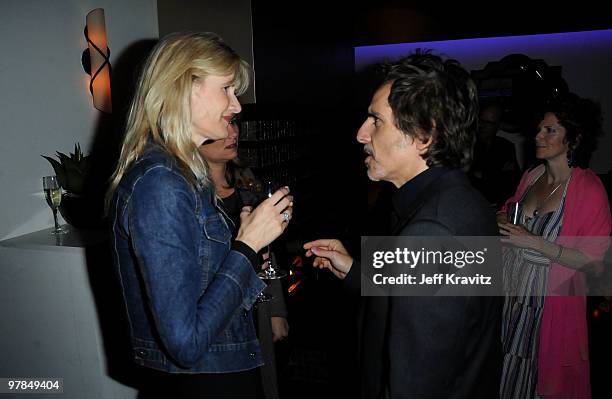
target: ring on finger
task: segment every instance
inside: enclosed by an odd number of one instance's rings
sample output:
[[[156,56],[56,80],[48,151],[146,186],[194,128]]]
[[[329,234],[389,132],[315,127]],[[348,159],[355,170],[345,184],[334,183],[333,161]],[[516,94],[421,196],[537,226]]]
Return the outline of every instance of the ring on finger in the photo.
[[[290,214],[286,211],[282,213],[283,219],[283,221],[288,223],[290,219]]]

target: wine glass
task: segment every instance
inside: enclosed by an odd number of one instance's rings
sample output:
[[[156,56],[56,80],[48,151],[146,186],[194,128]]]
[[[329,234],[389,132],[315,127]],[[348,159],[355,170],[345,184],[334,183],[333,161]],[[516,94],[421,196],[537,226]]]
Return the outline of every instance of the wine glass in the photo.
[[[250,205],[254,207],[266,199],[272,196],[275,191],[275,185],[271,180],[267,180],[264,185],[258,182],[249,182],[244,188],[252,193],[255,200]],[[267,248],[264,261],[267,265],[267,267],[258,273],[258,277],[263,280],[268,280],[277,279],[287,276],[284,271],[276,269],[275,264],[275,258],[270,249],[270,244]],[[272,300],[276,297],[272,295],[264,292],[261,292],[256,299],[256,304],[264,303]]]
[[[236,183],[240,189],[250,193],[250,195],[246,195],[245,198],[246,199],[244,205],[248,205],[254,208],[267,198],[268,198],[264,193],[265,191],[262,184],[258,180],[254,179],[245,179]],[[273,295],[263,292],[259,293],[256,299],[256,304],[264,303],[270,301],[274,299]],[[264,261],[266,263],[269,261],[265,258]],[[269,256],[269,252],[264,255]],[[262,277],[258,275],[258,277]]]
[[[268,257],[266,263],[267,263],[267,267],[258,273],[259,278],[266,280],[273,280],[283,278],[287,276],[287,273],[283,270],[277,269],[275,263],[274,258],[271,252],[271,244],[268,244],[267,249]],[[272,180],[267,180],[264,186],[264,191],[266,198],[270,198],[276,190],[276,186]]]
[[[259,304],[271,301],[275,299],[275,295],[269,294],[264,291],[261,291],[256,298],[256,304]],[[261,280],[262,278],[258,272],[258,276]],[[268,262],[268,259],[265,259],[264,262]],[[270,255],[269,251],[266,255]]]
[[[507,206],[507,219],[509,223],[516,224],[514,225],[519,224],[519,216],[522,210],[522,204],[519,202],[509,202]]]
[[[43,187],[46,201],[49,206],[52,210],[54,218],[54,228],[51,234],[65,234],[67,231],[63,228],[59,226],[57,218],[57,211],[59,206],[61,202],[61,189],[56,176],[43,176]]]

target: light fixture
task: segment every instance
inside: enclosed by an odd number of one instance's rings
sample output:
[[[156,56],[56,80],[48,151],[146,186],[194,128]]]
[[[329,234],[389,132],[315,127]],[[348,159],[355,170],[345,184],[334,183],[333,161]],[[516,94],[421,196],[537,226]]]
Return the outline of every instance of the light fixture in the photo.
[[[107,45],[107,40],[104,11],[102,8],[97,8],[88,13],[86,17],[86,25],[84,34],[88,44],[88,48],[83,51],[82,58],[82,63],[85,70],[91,77],[89,88],[93,98],[93,104],[96,109],[106,113],[112,113],[111,90],[111,67],[109,59],[110,55],[110,50]]]

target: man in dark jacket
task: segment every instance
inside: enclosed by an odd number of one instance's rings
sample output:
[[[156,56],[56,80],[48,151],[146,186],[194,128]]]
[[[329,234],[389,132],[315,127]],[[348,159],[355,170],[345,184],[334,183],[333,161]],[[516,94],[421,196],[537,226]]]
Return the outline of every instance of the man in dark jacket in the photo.
[[[455,62],[429,54],[416,53],[386,66],[384,81],[375,93],[369,107],[367,118],[357,133],[357,140],[365,146],[367,174],[371,180],[392,182],[398,189],[393,198],[395,226],[389,235],[404,236],[494,236],[498,234],[495,218],[485,199],[473,188],[461,170],[469,166],[477,125],[478,109],[476,88],[468,73]],[[500,330],[502,301],[500,297],[434,297],[393,296],[364,298],[360,336],[362,380],[362,398],[440,398],[489,399],[498,397],[501,363]],[[307,256],[315,256],[313,264],[317,267],[329,269],[356,293],[360,291],[361,265],[350,256],[340,241],[323,239],[306,243]]]

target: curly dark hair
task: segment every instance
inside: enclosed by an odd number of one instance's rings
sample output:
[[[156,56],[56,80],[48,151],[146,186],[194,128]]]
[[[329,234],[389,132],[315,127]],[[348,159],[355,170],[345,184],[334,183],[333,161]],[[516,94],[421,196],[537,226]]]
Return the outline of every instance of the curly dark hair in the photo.
[[[425,140],[433,139],[424,157],[428,166],[442,166],[467,169],[471,162],[478,117],[478,98],[477,89],[468,72],[455,60],[450,59],[444,60],[440,57],[432,54],[427,50],[418,50],[413,54],[406,56],[395,62],[383,64],[384,83],[392,82],[391,89],[388,101],[393,112],[396,126],[407,135]]]
[[[548,104],[542,115],[546,113],[553,113],[566,131],[565,141],[569,144],[568,158],[570,166],[575,166],[583,168],[588,168],[592,154],[597,146],[598,139],[602,134],[602,117],[601,108],[599,104],[589,99],[583,98],[573,93],[569,93]]]

